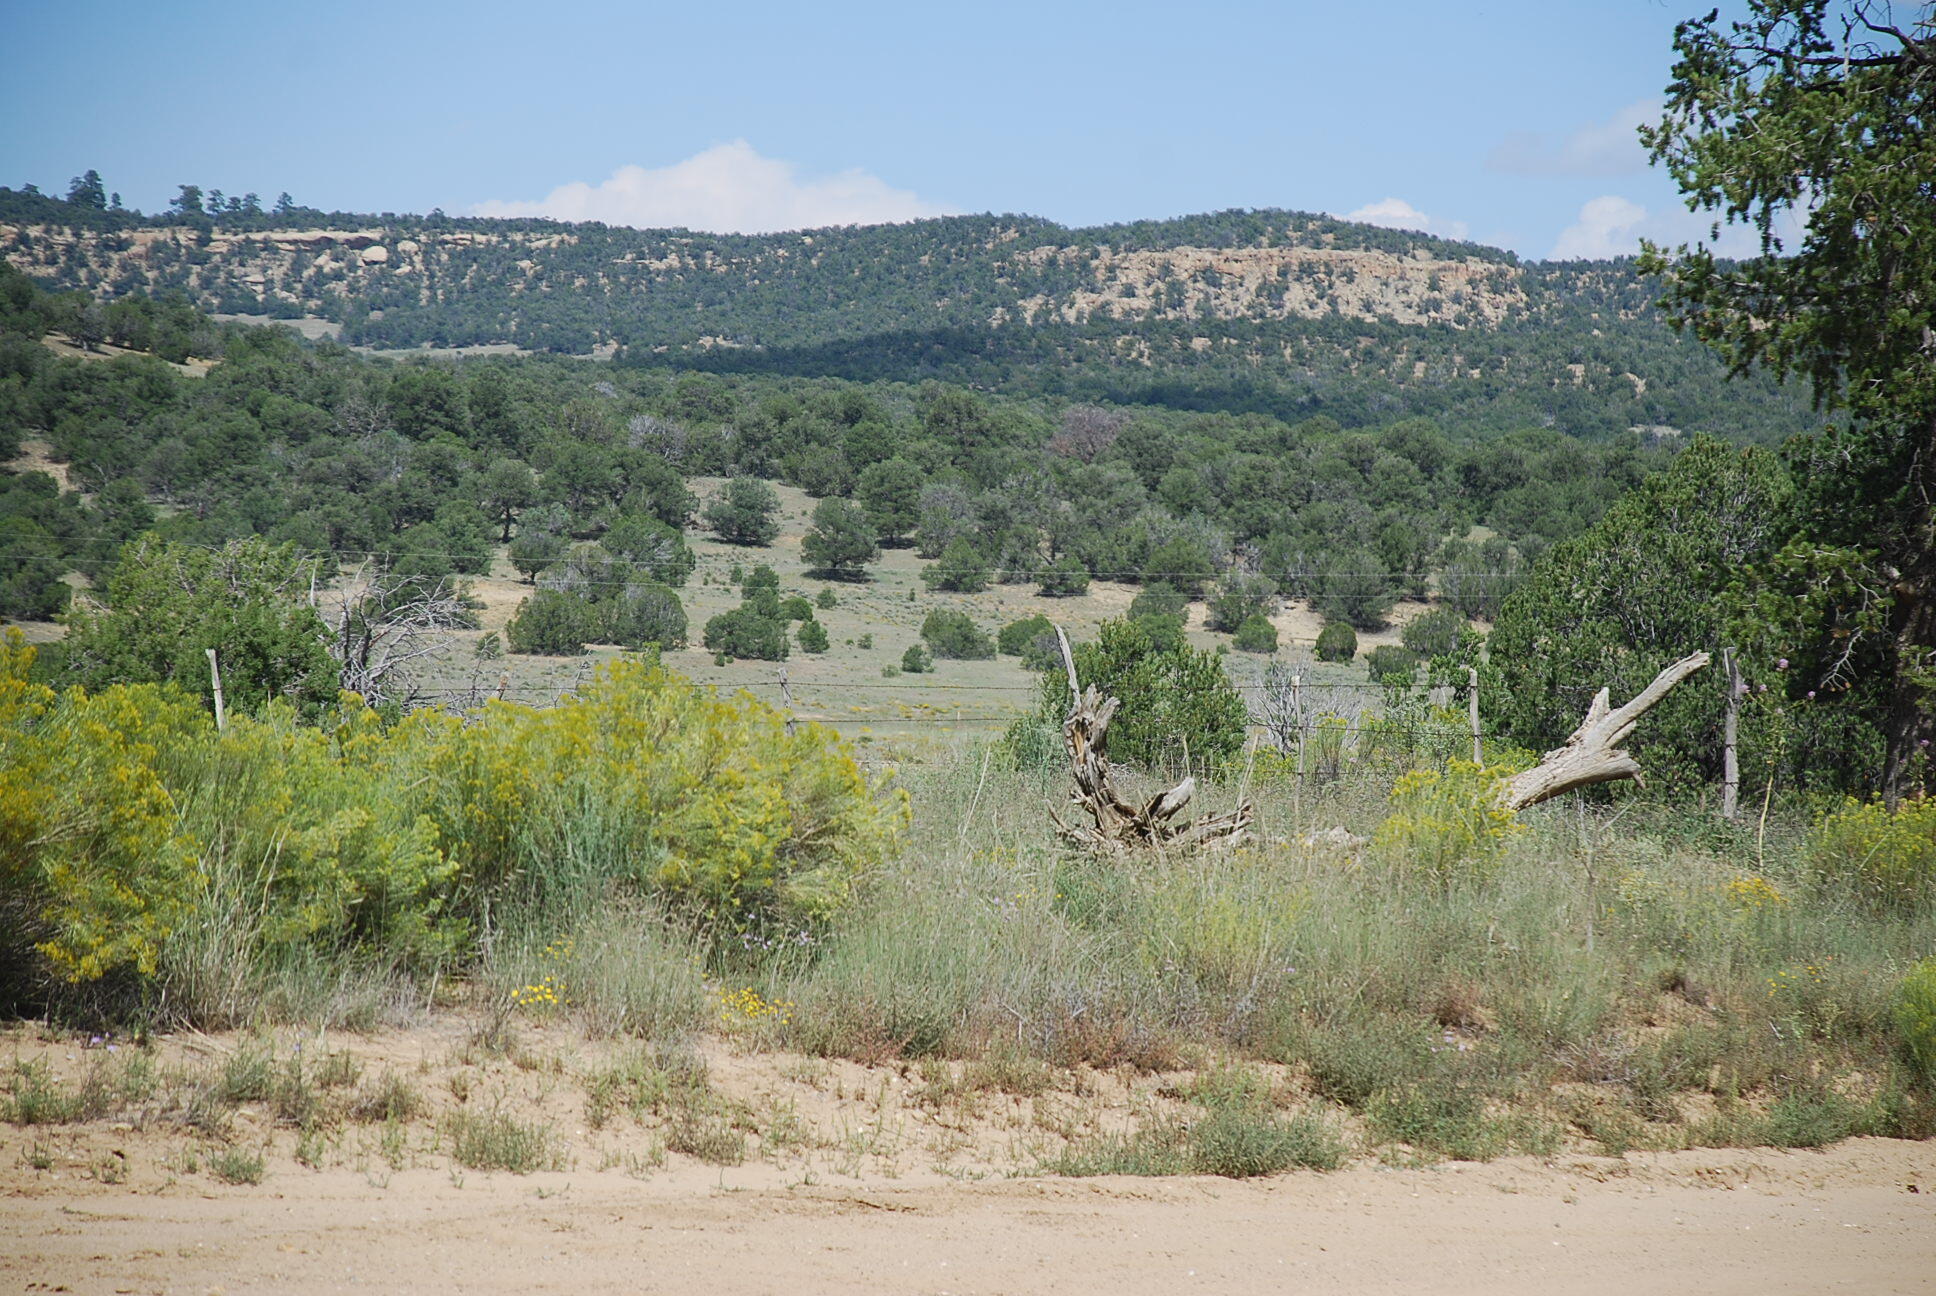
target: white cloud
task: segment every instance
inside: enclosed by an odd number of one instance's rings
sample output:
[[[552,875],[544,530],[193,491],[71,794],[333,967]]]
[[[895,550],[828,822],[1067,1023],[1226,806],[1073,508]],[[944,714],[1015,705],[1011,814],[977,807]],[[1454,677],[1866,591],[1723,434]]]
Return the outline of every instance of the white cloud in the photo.
[[[1640,173],[1647,168],[1647,156],[1637,137],[1638,126],[1658,121],[1663,107],[1658,99],[1649,97],[1624,106],[1607,119],[1582,125],[1556,144],[1550,136],[1537,132],[1512,132],[1489,155],[1485,163],[1489,170],[1521,175],[1607,177]]]
[[[1657,213],[1619,195],[1603,195],[1584,203],[1575,222],[1562,231],[1548,255],[1549,259],[1604,258],[1636,254],[1643,237],[1667,246],[1708,243],[1714,220],[1712,214],[1691,212],[1680,205]],[[1711,246],[1716,255],[1733,258],[1748,258],[1760,255],[1759,233],[1751,226],[1723,225]],[[1805,217],[1789,211],[1777,220],[1774,231],[1786,249],[1798,247],[1807,227]]]
[[[1389,228],[1416,231],[1452,239],[1466,239],[1468,231],[1467,223],[1460,221],[1440,221],[1420,211],[1404,200],[1394,197],[1388,197],[1344,214],[1341,219],[1362,222]]]
[[[1554,259],[1605,258],[1635,253],[1648,215],[1647,210],[1638,204],[1616,195],[1603,195],[1584,204],[1575,223],[1563,230],[1548,257]]]
[[[662,168],[623,165],[601,184],[572,182],[535,201],[491,200],[475,205],[473,214],[486,217],[544,217],[566,221],[592,221],[643,228],[684,228],[717,233],[759,233],[853,224],[893,223],[946,214],[947,209],[892,186],[863,170],[852,169],[825,176],[803,176],[793,163],[762,156],[746,140],[735,140]]]

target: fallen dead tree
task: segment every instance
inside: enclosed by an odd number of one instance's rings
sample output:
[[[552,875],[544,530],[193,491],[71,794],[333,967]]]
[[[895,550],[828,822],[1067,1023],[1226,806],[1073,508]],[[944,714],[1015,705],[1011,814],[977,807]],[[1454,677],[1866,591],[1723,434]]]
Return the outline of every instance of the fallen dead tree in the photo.
[[[1196,785],[1193,775],[1139,805],[1126,801],[1113,786],[1106,750],[1107,728],[1122,704],[1118,697],[1104,698],[1094,684],[1080,686],[1068,640],[1058,626],[1056,633],[1072,696],[1072,709],[1062,729],[1074,781],[1069,801],[1087,813],[1091,823],[1072,825],[1050,809],[1060,837],[1088,849],[1121,852],[1145,848],[1196,850],[1227,847],[1249,840],[1253,809],[1247,799],[1233,810],[1179,823],[1176,818],[1193,797]]]
[[[1603,687],[1595,696],[1582,723],[1562,746],[1546,753],[1538,765],[1506,781],[1501,803],[1511,810],[1521,810],[1576,788],[1628,778],[1645,785],[1640,765],[1618,745],[1630,736],[1640,718],[1678,683],[1710,662],[1708,652],[1696,652],[1664,668],[1644,690],[1618,709],[1609,709],[1609,690]]]

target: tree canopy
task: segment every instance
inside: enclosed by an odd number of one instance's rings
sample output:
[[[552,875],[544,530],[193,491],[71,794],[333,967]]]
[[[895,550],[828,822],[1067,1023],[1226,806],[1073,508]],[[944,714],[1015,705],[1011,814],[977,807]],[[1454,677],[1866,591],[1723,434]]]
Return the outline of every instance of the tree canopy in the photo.
[[[1893,801],[1917,781],[1932,787],[1928,749],[1936,734],[1936,338],[1936,120],[1936,12],[1924,5],[1904,24],[1872,0],[1750,0],[1746,19],[1724,24],[1715,13],[1679,25],[1674,41],[1677,58],[1663,116],[1642,138],[1696,206],[1717,216],[1710,241],[1671,250],[1649,247],[1641,269],[1665,275],[1669,316],[1718,350],[1738,374],[1759,367],[1809,380],[1819,404],[1837,414],[1830,427],[1789,447],[1802,486],[1803,546],[1841,546],[1845,560],[1823,563],[1790,554],[1794,596],[1823,602],[1816,633],[1871,636],[1889,681],[1883,790]],[[1759,234],[1760,254],[1738,262],[1721,259],[1714,245],[1721,223],[1748,225]],[[1879,592],[1887,608],[1865,622],[1847,609]]]

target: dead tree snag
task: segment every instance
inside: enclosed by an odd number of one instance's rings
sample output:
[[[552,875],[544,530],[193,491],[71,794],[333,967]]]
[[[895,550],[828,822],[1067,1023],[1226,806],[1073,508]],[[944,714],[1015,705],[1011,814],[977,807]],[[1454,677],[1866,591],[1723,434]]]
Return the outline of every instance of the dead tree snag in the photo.
[[[1080,686],[1067,638],[1058,626],[1056,633],[1072,696],[1071,711],[1062,729],[1074,781],[1069,801],[1087,812],[1092,823],[1072,826],[1050,810],[1059,834],[1066,840],[1090,849],[1120,852],[1148,847],[1190,850],[1226,847],[1248,840],[1253,811],[1247,800],[1233,810],[1180,824],[1175,818],[1195,794],[1193,775],[1139,806],[1128,802],[1114,789],[1105,750],[1108,725],[1122,705],[1117,697],[1104,698],[1094,684]]]
[[[1603,687],[1595,696],[1582,723],[1561,747],[1547,753],[1538,765],[1507,780],[1501,801],[1508,809],[1521,810],[1575,788],[1627,778],[1644,783],[1640,765],[1618,746],[1629,737],[1640,718],[1680,681],[1708,664],[1709,653],[1697,652],[1664,668],[1644,690],[1619,709],[1609,709],[1609,691]]]

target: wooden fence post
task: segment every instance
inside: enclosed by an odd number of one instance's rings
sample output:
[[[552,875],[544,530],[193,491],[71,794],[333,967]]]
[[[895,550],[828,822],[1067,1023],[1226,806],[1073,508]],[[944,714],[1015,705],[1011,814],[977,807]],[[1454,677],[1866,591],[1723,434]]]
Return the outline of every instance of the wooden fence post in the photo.
[[[1479,674],[1476,667],[1468,667],[1468,714],[1473,752],[1473,760],[1476,765],[1484,766],[1479,696]]]
[[[1739,773],[1737,751],[1739,705],[1742,689],[1738,664],[1732,647],[1722,649],[1726,677],[1727,697],[1723,728],[1724,756],[1721,816],[1724,821],[1733,822],[1738,816]]]
[[[1306,749],[1309,728],[1301,699],[1301,671],[1293,671],[1291,684],[1293,713],[1296,717],[1298,733],[1296,767],[1294,786],[1294,822],[1301,826],[1301,800],[1305,774]]]
[[[224,691],[219,669],[216,648],[205,649],[211,672],[215,714],[218,732],[225,730],[226,718]]]

